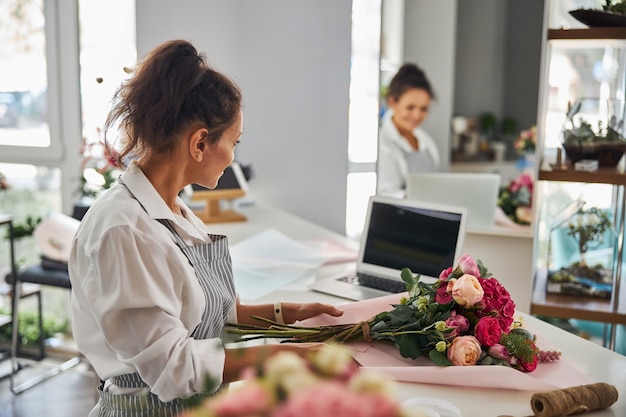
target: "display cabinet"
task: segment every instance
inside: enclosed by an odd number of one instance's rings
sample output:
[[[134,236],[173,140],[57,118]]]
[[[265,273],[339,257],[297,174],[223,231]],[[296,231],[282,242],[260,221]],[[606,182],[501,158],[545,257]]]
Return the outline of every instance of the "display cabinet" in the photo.
[[[626,178],[623,158],[614,166],[603,166],[591,172],[578,170],[563,152],[564,133],[569,127],[572,106],[581,100],[591,98],[607,102],[613,100],[624,101],[626,80],[626,27],[575,28],[571,29],[547,29],[545,47],[543,52],[538,121],[538,154],[541,160],[536,169],[535,208],[534,280],[531,313],[545,316],[569,319],[573,318],[613,324],[608,345],[614,349],[615,324],[626,324],[626,298],[622,277],[623,263],[624,209]],[[554,233],[560,222],[575,214],[574,206],[580,207],[582,202],[607,214],[611,222],[610,230],[602,236],[605,246],[598,248],[602,266],[610,271],[610,297],[605,298],[586,295],[556,294],[548,289],[548,277],[556,256],[567,257],[567,251],[583,250],[581,246],[567,249],[564,240],[568,238],[567,232]],[[610,125],[623,134],[624,128],[624,106],[620,105],[609,115],[609,109],[583,115],[598,136]]]

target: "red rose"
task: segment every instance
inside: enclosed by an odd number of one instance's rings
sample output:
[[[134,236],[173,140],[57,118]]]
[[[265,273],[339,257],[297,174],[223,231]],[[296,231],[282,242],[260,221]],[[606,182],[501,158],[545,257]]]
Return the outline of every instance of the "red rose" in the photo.
[[[510,294],[505,287],[501,285],[497,279],[493,278],[478,278],[481,285],[484,291],[484,295],[481,304],[482,309],[476,312],[477,317],[496,316],[500,321],[502,330],[507,333],[513,321],[513,317],[515,312],[515,304],[511,298]]]
[[[474,330],[476,338],[480,341],[481,345],[485,346],[490,347],[500,342],[502,331],[500,325],[499,320],[493,317],[482,317],[477,323]]]
[[[519,363],[520,369],[524,372],[531,372],[535,370],[537,366],[538,360],[536,355],[532,355],[532,361],[530,362],[520,361]]]
[[[448,283],[447,281],[440,281],[440,284],[437,290],[435,297],[435,301],[440,304],[445,304],[449,303],[453,300],[452,295],[451,293],[447,291]]]

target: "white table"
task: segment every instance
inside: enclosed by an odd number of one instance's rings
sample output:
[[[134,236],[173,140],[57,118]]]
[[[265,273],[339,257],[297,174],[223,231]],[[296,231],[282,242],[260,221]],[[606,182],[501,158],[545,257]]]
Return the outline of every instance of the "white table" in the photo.
[[[604,382],[615,385],[621,397],[611,408],[585,414],[590,417],[626,417],[626,357],[544,322],[524,313],[520,313],[524,318],[528,326],[545,337],[585,373],[597,382]],[[533,415],[529,400],[533,393],[528,391],[501,390],[409,383],[399,383],[398,399],[403,400],[415,397],[434,397],[451,402],[462,410],[463,417],[492,417],[503,416],[520,417]],[[210,232],[227,234],[231,243],[236,243],[268,228],[274,228],[296,240],[325,239],[354,246],[355,242],[345,237],[287,213],[262,205],[256,205],[238,209],[250,219],[245,222],[207,225]],[[251,301],[255,303],[267,303],[282,300],[294,302],[318,301],[338,305],[347,303],[344,299],[307,290],[306,285],[315,279],[330,273],[336,273],[338,268],[345,268],[345,265],[324,266],[318,271],[291,284],[280,290]],[[491,257],[486,255],[483,259],[488,266]],[[495,250],[492,256],[501,256]],[[511,294],[515,300],[515,291]]]

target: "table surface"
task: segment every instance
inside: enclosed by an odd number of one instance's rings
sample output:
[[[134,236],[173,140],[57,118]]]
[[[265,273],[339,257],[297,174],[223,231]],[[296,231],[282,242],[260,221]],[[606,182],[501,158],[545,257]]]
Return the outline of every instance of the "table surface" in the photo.
[[[614,385],[620,394],[618,401],[611,408],[583,414],[590,417],[626,417],[626,357],[526,314],[520,313],[526,323],[558,349],[584,373],[597,382],[603,382]],[[397,398],[401,401],[416,397],[430,397],[451,402],[461,410],[463,417],[495,417],[502,416],[517,417],[532,416],[530,401],[533,392],[502,389],[490,389],[415,383],[398,383]],[[345,237],[287,213],[257,203],[252,206],[242,207],[238,209],[249,218],[247,222],[212,224],[206,227],[213,233],[222,233],[228,235],[230,243],[235,243],[269,228],[275,229],[296,240],[327,239],[353,247],[355,242]],[[309,275],[279,290],[253,300],[245,300],[245,302],[262,303],[272,303],[278,299],[293,302],[305,302],[316,301],[339,305],[346,304],[347,300],[329,295],[311,291],[306,288],[309,283],[350,266],[334,264],[322,267]]]

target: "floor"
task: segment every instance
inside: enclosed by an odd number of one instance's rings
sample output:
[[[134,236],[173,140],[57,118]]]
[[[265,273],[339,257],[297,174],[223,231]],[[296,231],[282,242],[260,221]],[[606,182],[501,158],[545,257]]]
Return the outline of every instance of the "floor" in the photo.
[[[0,408],[0,417],[87,417],[96,401],[96,388],[98,380],[88,365],[83,362],[17,395],[13,394],[10,389],[10,381],[7,376],[10,370],[10,360],[5,360],[0,365]],[[41,362],[23,362],[29,366],[20,369],[14,380],[17,385],[35,375],[39,375],[67,358],[56,357],[47,359]]]

